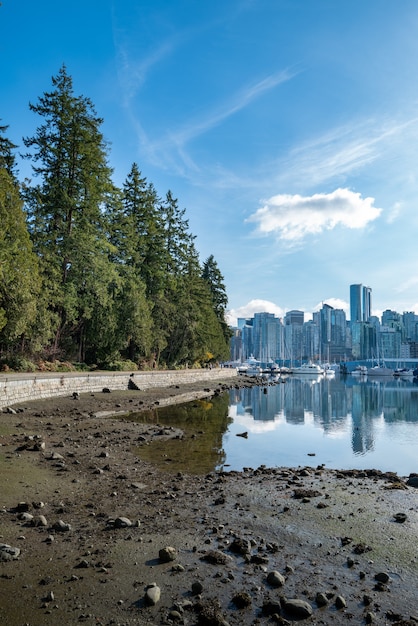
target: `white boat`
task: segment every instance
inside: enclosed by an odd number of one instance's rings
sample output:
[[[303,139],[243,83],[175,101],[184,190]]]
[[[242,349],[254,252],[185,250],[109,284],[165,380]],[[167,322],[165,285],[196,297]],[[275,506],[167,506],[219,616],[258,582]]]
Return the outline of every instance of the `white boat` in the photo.
[[[367,373],[368,376],[391,377],[393,377],[394,373],[394,370],[386,367],[383,365],[377,365],[370,368],[368,368]]]
[[[293,368],[293,373],[296,374],[305,374],[317,376],[321,374],[324,374],[325,370],[319,365],[314,363],[304,363],[299,367]]]
[[[404,378],[412,379],[414,376],[414,371],[413,369],[403,368],[399,368],[394,371],[394,376]]]
[[[368,370],[367,366],[363,365],[357,365],[356,367],[351,373],[352,376],[367,376],[368,372]]]
[[[246,376],[254,377],[261,376],[263,373],[263,369],[262,367],[257,365],[253,365],[248,367],[245,373]]]

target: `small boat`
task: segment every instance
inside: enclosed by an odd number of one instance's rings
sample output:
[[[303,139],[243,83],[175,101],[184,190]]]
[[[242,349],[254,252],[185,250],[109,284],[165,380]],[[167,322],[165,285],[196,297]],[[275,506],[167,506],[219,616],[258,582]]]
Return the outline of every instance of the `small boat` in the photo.
[[[300,366],[293,369],[293,373],[296,374],[308,374],[317,376],[321,374],[324,374],[325,370],[319,365],[314,363],[309,362],[311,363],[305,363]]]
[[[355,369],[351,372],[351,375],[356,376],[367,376],[368,372],[368,370],[367,366],[363,365],[357,365]]]
[[[368,376],[391,377],[394,375],[394,370],[388,368],[383,365],[375,365],[374,367],[368,368],[367,373]]]
[[[414,376],[414,370],[406,368],[397,368],[399,369],[395,369],[394,374],[395,377],[398,377],[412,379]]]
[[[262,367],[258,365],[252,365],[247,368],[247,369],[245,373],[246,376],[255,377],[260,376],[264,373]]]

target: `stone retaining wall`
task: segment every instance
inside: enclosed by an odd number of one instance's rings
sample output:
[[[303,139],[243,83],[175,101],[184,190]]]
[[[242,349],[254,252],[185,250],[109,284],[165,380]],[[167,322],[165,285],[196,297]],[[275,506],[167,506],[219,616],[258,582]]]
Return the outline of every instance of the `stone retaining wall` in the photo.
[[[54,374],[0,374],[0,409],[15,404],[31,400],[45,399],[50,397],[71,395],[75,392],[82,393],[90,393],[102,391],[104,387],[113,390],[127,390],[130,379],[141,389],[145,389],[199,382],[210,384],[217,381],[236,377],[237,373],[235,369],[221,368],[214,369],[178,370],[135,372],[98,372],[86,374],[76,373]]]

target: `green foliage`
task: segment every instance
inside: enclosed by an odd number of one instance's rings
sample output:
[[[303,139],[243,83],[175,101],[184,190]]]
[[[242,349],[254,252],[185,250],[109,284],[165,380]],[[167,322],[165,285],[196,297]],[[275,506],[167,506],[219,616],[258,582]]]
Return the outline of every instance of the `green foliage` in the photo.
[[[162,200],[134,162],[121,190],[111,181],[112,171],[108,164],[108,148],[101,131],[102,122],[89,99],[74,93],[72,80],[64,65],[52,80],[52,88],[29,107],[41,120],[33,136],[24,138],[34,175],[33,181],[24,181],[21,192],[26,212],[26,223],[17,182],[13,176],[13,144],[3,136],[7,126],[0,127],[0,350],[34,354],[42,358],[43,367],[71,367],[70,362],[96,364],[107,369],[132,370],[138,368],[204,366],[209,362],[227,358],[229,337],[224,315],[227,301],[223,278],[212,255],[201,268],[185,212],[169,190]]]
[[[0,168],[0,314],[0,344],[7,349],[15,347],[25,335],[29,335],[36,316],[36,299],[40,289],[37,261],[32,249],[32,244],[26,227],[25,218],[18,189],[8,171],[4,168]]]
[[[33,372],[37,370],[37,366],[31,361],[25,358],[20,355],[9,355],[11,356],[4,357],[0,359],[0,371],[7,371],[11,370],[17,372]]]
[[[134,371],[138,370],[137,364],[129,360],[124,360],[116,358],[116,359],[103,362],[101,365],[101,369],[105,370],[114,371]]]

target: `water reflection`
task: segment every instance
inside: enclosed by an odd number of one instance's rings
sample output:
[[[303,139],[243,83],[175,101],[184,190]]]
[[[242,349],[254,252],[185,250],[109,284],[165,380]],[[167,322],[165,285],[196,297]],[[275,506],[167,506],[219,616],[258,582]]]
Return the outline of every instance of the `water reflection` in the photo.
[[[285,428],[289,426],[302,426],[312,434],[315,429],[323,434],[322,450],[327,452],[327,462],[335,467],[360,465],[353,462],[356,457],[368,456],[374,467],[385,469],[392,463],[404,467],[404,471],[416,471],[417,467],[414,461],[410,468],[403,462],[402,455],[418,458],[417,430],[418,426],[418,386],[412,382],[398,379],[362,380],[351,377],[330,379],[322,377],[312,379],[290,376],[286,383],[274,387],[237,390],[231,393],[230,414],[234,421],[244,423],[254,433],[268,432],[281,431],[282,436],[289,435],[286,439],[288,446],[294,450],[293,458],[297,465],[303,462],[302,454],[296,450],[299,443],[306,443],[306,436],[300,437],[298,430]],[[328,438],[330,442],[343,438],[352,450],[345,450],[342,457],[336,448],[334,455],[325,443]],[[391,460],[382,457],[383,450],[390,450]],[[381,443],[378,455],[372,455],[377,449],[377,442]],[[262,422],[266,428],[261,428],[255,422]]]
[[[285,381],[277,384],[232,390],[210,402],[196,402],[181,406],[158,409],[148,418],[159,423],[178,426],[186,430],[187,437],[182,441],[167,442],[138,449],[139,457],[169,466],[170,470],[180,470],[203,473],[222,468],[241,470],[247,466],[257,467],[262,464],[273,466],[295,466],[313,463],[306,455],[316,456],[314,463],[336,468],[375,468],[405,475],[418,470],[418,385],[398,379],[388,380],[361,380],[349,376],[345,378],[306,378],[291,376]],[[248,438],[236,437],[244,431],[248,432]],[[144,417],[141,413],[138,421],[143,421]],[[194,432],[198,434],[194,438],[189,435]]]

